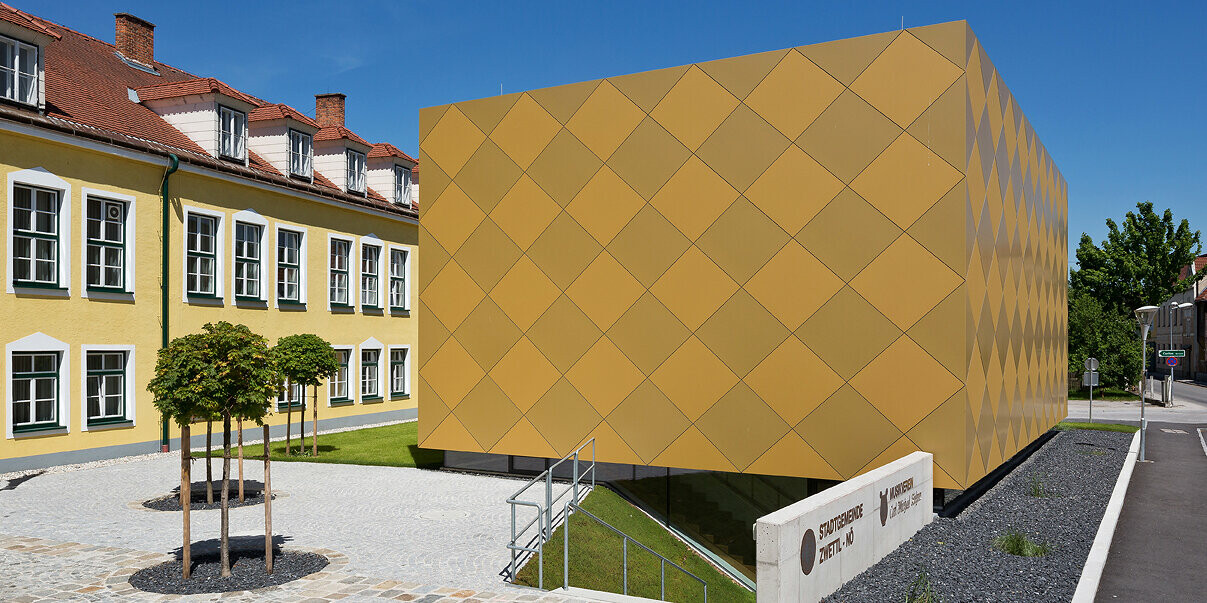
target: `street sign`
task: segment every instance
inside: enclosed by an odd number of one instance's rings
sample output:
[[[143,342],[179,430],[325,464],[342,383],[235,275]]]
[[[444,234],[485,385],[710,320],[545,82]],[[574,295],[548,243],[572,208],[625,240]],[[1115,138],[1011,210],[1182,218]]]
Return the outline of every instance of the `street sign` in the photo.
[[[1083,375],[1082,385],[1085,386],[1091,386],[1089,387],[1099,386],[1099,380],[1100,374],[1096,372],[1084,372]]]
[[[1099,361],[1095,358],[1087,358],[1084,363],[1084,368],[1088,371],[1097,371],[1099,366]]]
[[[1169,349],[1165,350],[1158,350],[1158,357],[1165,358],[1180,358],[1186,356],[1186,351],[1181,349]]]
[[[1177,366],[1178,362],[1178,358],[1176,357],[1168,357],[1166,360],[1166,364],[1171,367],[1173,367]]]

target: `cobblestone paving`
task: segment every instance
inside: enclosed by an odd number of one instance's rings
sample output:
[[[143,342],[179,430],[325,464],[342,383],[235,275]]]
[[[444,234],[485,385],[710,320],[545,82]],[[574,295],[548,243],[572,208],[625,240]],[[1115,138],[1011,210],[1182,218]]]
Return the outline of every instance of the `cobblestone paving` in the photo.
[[[378,599],[387,591],[400,600],[567,600],[560,597],[506,585],[498,575],[509,559],[505,546],[509,536],[510,512],[504,501],[522,484],[516,480],[405,468],[273,462],[272,486],[289,494],[273,501],[273,533],[285,539],[285,546],[305,550],[329,549],[347,557],[345,564],[302,581],[251,593],[233,600]],[[136,594],[124,580],[133,570],[160,562],[180,547],[180,512],[151,511],[135,503],[169,493],[179,482],[179,457],[162,456],[37,476],[0,491],[0,593],[0,600],[108,598]],[[231,536],[262,536],[264,515],[262,505],[231,509]],[[218,537],[219,510],[192,512],[192,534],[194,543]],[[262,480],[262,465],[246,462],[245,478]],[[193,480],[204,479],[204,461],[194,461]],[[176,596],[139,594],[145,600],[163,600]],[[220,460],[214,464],[215,477],[221,474]],[[388,587],[368,592],[385,583]]]

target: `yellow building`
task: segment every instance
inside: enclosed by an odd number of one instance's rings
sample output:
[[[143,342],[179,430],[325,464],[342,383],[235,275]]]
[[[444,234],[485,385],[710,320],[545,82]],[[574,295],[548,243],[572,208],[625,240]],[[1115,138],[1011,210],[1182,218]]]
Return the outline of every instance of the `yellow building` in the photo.
[[[344,95],[318,95],[315,119],[289,107],[253,97],[212,78],[201,78],[153,60],[153,25],[127,14],[116,15],[116,45],[106,43],[0,4],[0,162],[8,208],[0,218],[7,240],[0,337],[5,343],[4,438],[0,440],[0,472],[155,451],[179,434],[174,426],[166,430],[146,390],[161,343],[218,320],[245,324],[273,342],[290,333],[316,333],[334,344],[345,367],[316,393],[322,427],[338,427],[415,417],[411,354],[416,342],[418,313],[411,310],[410,287],[418,240],[411,171],[417,163],[393,145],[368,143],[343,126]],[[284,434],[284,414],[271,416],[274,435]]]
[[[421,276],[420,446],[517,457],[557,458],[593,436],[603,462],[840,481],[919,449],[935,453],[935,487],[963,489],[988,473],[1066,416],[1066,183],[975,35],[960,21],[444,105],[420,111],[420,145],[426,200],[420,210]]]

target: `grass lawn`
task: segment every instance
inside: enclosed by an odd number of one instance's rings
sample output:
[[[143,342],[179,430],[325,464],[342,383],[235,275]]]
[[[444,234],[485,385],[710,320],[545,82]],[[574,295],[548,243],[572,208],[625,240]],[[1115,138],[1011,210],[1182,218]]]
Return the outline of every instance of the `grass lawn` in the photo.
[[[1056,425],[1054,429],[1061,431],[1065,431],[1079,429],[1131,433],[1138,431],[1139,427],[1129,425],[1105,423],[1092,423],[1063,421]]]
[[[607,522],[637,541],[651,548],[707,582],[709,601],[755,601],[755,594],[739,585],[707,562],[657,523],[612,491],[601,486],[596,488],[583,502],[583,508]],[[575,514],[570,517],[570,586],[621,594],[623,579],[622,538],[585,515]],[[628,595],[660,599],[660,560],[631,542],[628,549]],[[560,588],[563,582],[562,576],[564,527],[559,527],[544,548],[544,579],[546,589]],[[703,601],[703,588],[699,583],[668,565],[666,571],[667,601]],[[535,558],[518,573],[517,583],[537,586],[538,568]]]
[[[1094,400],[1136,400],[1139,398],[1138,394],[1114,387],[1100,388],[1095,387],[1094,390]],[[1073,400],[1089,400],[1089,388],[1083,388],[1075,390],[1068,390],[1068,399]]]
[[[281,441],[271,443],[271,460],[276,461],[289,461],[407,467],[436,467],[442,462],[442,450],[421,449],[417,445],[417,421],[405,423],[319,435],[319,457],[310,457],[311,443],[310,434],[307,432],[305,454],[299,454],[300,443],[296,437],[292,440],[292,455],[285,455],[285,443]],[[245,446],[245,455],[249,456],[262,454],[262,445]],[[216,433],[214,456],[221,457],[220,442],[222,437]],[[250,434],[254,436],[259,434],[254,431]],[[235,448],[232,444],[232,457]]]

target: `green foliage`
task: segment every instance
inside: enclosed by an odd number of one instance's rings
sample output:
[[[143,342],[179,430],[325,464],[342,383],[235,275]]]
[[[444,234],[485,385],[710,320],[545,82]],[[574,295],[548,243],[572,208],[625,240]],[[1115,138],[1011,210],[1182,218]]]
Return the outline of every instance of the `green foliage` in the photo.
[[[941,600],[938,596],[933,587],[926,572],[922,572],[911,582],[906,599],[906,603],[939,603]]]
[[[1176,292],[1188,289],[1191,283],[1203,276],[1204,270],[1183,279],[1179,278],[1182,268],[1191,264],[1202,249],[1199,230],[1191,231],[1188,221],[1184,219],[1175,225],[1172,212],[1167,209],[1158,216],[1150,202],[1137,203],[1137,210],[1126,214],[1121,228],[1113,219],[1107,219],[1108,235],[1099,248],[1088,235],[1083,233],[1076,254],[1078,267],[1071,271],[1071,293],[1086,294],[1097,300],[1107,313],[1129,317],[1133,309],[1145,305],[1156,305]]]
[[[148,385],[157,409],[182,425],[196,419],[216,419],[227,413],[234,418],[262,423],[267,407],[267,401],[277,396],[282,387],[282,380],[269,351],[266,340],[243,325],[224,322],[205,324],[202,333],[192,334],[175,339],[159,351],[155,376]]]
[[[1027,557],[1037,557],[1046,555],[1052,551],[1053,547],[1047,543],[1038,543],[1031,540],[1023,532],[1012,529],[994,539],[995,548],[1008,554]]]
[[[336,372],[339,368],[334,349],[325,339],[313,334],[297,334],[281,338],[272,350],[273,356],[283,376],[291,382],[311,386],[319,386],[323,380]]]
[[[1104,431],[1128,433],[1133,433],[1139,430],[1137,426],[1107,423],[1096,423],[1076,422],[1062,421],[1053,428],[1058,431],[1068,431],[1078,429]]]
[[[1043,482],[1040,476],[1033,474],[1030,478],[1028,486],[1028,492],[1029,496],[1037,498],[1050,498],[1056,496],[1056,492],[1046,487]]]
[[[417,421],[327,434],[322,435],[322,443],[318,446],[321,456],[311,456],[305,451],[299,452],[296,445],[293,453],[286,455],[284,451],[284,442],[272,442],[270,459],[274,462],[285,461],[382,466],[431,468],[439,467],[443,459],[443,451],[417,447]],[[216,452],[212,455],[216,458],[221,457],[221,452]]]
[[[1137,323],[1129,315],[1107,310],[1100,301],[1087,292],[1070,292],[1068,315],[1068,371],[1079,376],[1084,370],[1084,361],[1090,357],[1098,358],[1101,385],[1111,387],[1126,388],[1138,383],[1142,359]]]

